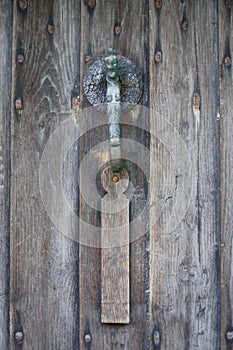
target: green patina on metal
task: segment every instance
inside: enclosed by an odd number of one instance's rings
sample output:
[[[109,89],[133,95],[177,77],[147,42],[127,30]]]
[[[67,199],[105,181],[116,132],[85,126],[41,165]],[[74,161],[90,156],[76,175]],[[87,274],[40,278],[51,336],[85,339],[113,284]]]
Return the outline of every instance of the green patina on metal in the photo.
[[[118,61],[117,54],[116,50],[110,48],[106,51],[105,58],[106,70],[107,92],[106,96],[107,104],[107,110],[109,126],[110,151],[111,153],[111,167],[114,172],[121,172],[124,166],[124,163],[121,156],[121,128],[120,124],[121,106],[120,85],[118,73]]]
[[[84,77],[83,87],[87,100],[98,110],[103,113],[107,113],[108,117],[111,160],[111,167],[114,172],[121,172],[124,167],[124,162],[122,158],[121,147],[121,114],[130,111],[134,105],[138,103],[141,97],[143,89],[141,76],[132,62],[126,58],[118,55],[115,49],[109,49],[105,52],[105,56],[98,59],[91,63]]]

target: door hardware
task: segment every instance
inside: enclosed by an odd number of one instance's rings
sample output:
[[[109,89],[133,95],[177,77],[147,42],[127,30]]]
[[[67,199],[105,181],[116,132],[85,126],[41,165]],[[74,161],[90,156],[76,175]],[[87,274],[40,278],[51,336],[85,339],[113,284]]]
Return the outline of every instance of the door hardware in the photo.
[[[121,144],[120,139],[121,133],[120,114],[130,110],[132,106],[138,103],[141,97],[143,89],[141,76],[138,72],[134,64],[126,58],[116,54],[116,50],[109,48],[106,52],[105,56],[96,60],[91,64],[84,77],[83,86],[84,92],[87,99],[96,109],[103,113],[108,114],[111,164],[112,168],[115,172],[120,172],[123,168],[123,162],[121,152]]]
[[[120,95],[120,86],[118,72],[118,61],[117,57],[116,50],[112,49],[108,49],[105,56],[106,70],[107,91],[106,95],[107,103],[107,109],[109,128],[110,151],[111,167],[114,172],[118,172],[122,171],[123,167],[123,161],[121,157],[121,143],[120,136],[121,138],[120,121],[121,108],[120,103],[121,100]]]
[[[129,180],[128,174],[124,166],[124,162],[122,158],[121,141],[121,114],[130,110],[133,106],[139,102],[142,94],[142,80],[133,63],[124,57],[117,55],[116,50],[109,48],[106,52],[104,57],[99,58],[91,64],[84,77],[83,87],[87,100],[98,110],[103,113],[107,114],[106,125],[108,122],[108,130],[110,149],[110,165],[104,169],[101,175],[101,181],[103,186],[107,193],[102,199],[101,208],[101,320],[102,323],[128,324],[130,320],[129,251],[129,200],[124,194],[127,188]]]

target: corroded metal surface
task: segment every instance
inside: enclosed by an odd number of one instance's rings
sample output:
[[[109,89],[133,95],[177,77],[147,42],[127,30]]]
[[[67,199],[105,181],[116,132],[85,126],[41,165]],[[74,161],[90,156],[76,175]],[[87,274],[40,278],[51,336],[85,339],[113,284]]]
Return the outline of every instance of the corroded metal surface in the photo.
[[[91,64],[89,68],[84,77],[83,86],[85,94],[89,102],[94,106],[100,111],[107,114],[107,98],[106,94],[107,90],[106,71],[105,62],[105,57],[98,59]],[[118,55],[118,70],[120,86],[120,92],[122,107],[122,112],[128,109],[128,105],[133,105],[138,103],[141,97],[143,89],[141,76],[138,72],[134,64],[126,58]]]
[[[114,171],[119,172],[123,169],[123,162],[121,158],[121,142],[120,117],[121,113],[120,92],[120,87],[118,71],[118,60],[116,50],[112,49],[107,49],[105,57],[105,63],[107,86],[107,108],[109,128],[109,134],[111,154],[111,166]]]

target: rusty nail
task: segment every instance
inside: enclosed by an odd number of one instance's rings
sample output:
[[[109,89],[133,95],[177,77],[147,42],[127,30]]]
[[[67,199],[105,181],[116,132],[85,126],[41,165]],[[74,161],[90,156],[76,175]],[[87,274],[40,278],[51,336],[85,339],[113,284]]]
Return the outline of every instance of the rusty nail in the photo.
[[[188,27],[189,27],[188,20],[186,20],[186,19],[182,21],[181,26],[184,31],[187,31]]]
[[[230,56],[226,56],[224,59],[224,62],[225,66],[230,66],[231,64],[231,57]]]
[[[118,37],[121,33],[121,26],[119,25],[115,25],[114,30],[115,33]]]
[[[49,34],[53,34],[54,32],[54,28],[53,24],[48,24],[47,29],[47,30]]]
[[[18,3],[18,5],[21,10],[25,10],[27,8],[28,4],[26,0],[19,0]]]
[[[231,8],[231,0],[226,0],[225,3],[227,7]]]
[[[24,335],[22,331],[17,331],[14,336],[16,342],[20,343],[23,339],[24,337]]]
[[[90,55],[86,55],[85,57],[85,61],[86,63],[90,63],[92,61],[92,57]]]
[[[198,93],[194,93],[193,98],[194,109],[196,110],[200,110],[200,95]]]
[[[119,179],[117,175],[114,175],[112,179],[115,184],[118,183]]]
[[[226,339],[231,342],[233,342],[233,329],[229,330],[226,332]]]
[[[84,338],[85,342],[89,343],[91,340],[91,335],[90,334],[86,334]]]
[[[162,4],[162,0],[156,0],[155,3],[155,5],[157,8],[161,8]]]
[[[160,333],[159,331],[155,329],[153,335],[153,342],[155,347],[159,347],[160,345],[161,340]]]
[[[21,53],[17,55],[17,62],[22,63],[24,60],[24,55]]]
[[[154,56],[155,62],[160,63],[162,60],[162,52],[161,51],[157,51]]]
[[[21,98],[22,97],[17,97],[15,100],[15,106],[16,110],[20,112],[21,111],[23,110],[23,102]]]
[[[93,9],[96,5],[96,1],[94,0],[88,0],[87,4],[89,8]]]

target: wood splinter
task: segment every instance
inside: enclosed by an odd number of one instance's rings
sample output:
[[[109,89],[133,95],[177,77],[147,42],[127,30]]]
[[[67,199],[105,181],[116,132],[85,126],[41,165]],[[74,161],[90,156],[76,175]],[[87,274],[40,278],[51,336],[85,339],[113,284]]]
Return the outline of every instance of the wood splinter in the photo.
[[[102,172],[101,178],[102,184],[107,193],[102,199],[101,214],[101,302],[101,323],[110,323],[129,324],[130,320],[130,308],[129,265],[129,199],[123,194],[126,190],[128,186],[129,178],[128,174],[125,169],[119,173],[114,173],[110,166]]]

